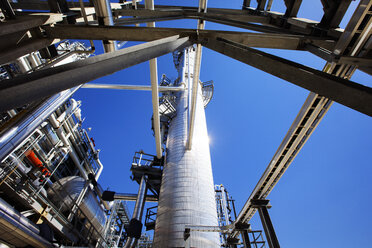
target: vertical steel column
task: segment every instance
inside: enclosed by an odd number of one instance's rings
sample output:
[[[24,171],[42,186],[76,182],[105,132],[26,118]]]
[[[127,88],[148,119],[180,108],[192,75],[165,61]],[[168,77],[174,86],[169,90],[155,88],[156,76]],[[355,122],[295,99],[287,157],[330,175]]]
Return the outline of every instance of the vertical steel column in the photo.
[[[260,217],[268,243],[270,248],[280,248],[280,246],[273,226],[267,209],[267,206],[261,206],[257,208],[259,209],[258,210]]]
[[[166,160],[163,172],[154,237],[153,247],[185,247],[186,243],[184,237],[185,225],[212,226],[218,226],[214,187],[206,123],[201,88],[199,88],[197,98],[195,119],[194,136],[195,141],[191,150],[186,150],[186,143],[188,135],[188,127],[187,123],[188,115],[188,95],[187,91],[179,92],[177,98],[177,115],[171,122],[168,134]],[[191,232],[191,236],[187,240],[187,244],[191,247],[220,247],[219,234],[210,232]],[[191,47],[184,50],[183,61],[180,62],[179,74],[181,78],[180,82],[188,84],[188,76],[191,76],[187,69],[189,65],[186,62],[185,57],[190,56],[190,71],[192,71],[194,62],[195,48]]]
[[[242,237],[244,246],[244,248],[251,248],[251,246],[249,237],[248,230],[245,230],[241,232]]]

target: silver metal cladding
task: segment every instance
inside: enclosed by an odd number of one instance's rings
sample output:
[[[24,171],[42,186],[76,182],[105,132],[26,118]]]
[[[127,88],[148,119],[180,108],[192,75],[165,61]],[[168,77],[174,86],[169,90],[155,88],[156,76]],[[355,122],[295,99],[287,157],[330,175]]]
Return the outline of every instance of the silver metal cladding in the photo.
[[[185,242],[184,237],[185,225],[218,226],[214,188],[209,146],[205,115],[201,88],[199,84],[196,108],[196,113],[193,145],[191,150],[186,150],[186,146],[188,125],[188,91],[178,92],[177,103],[177,115],[171,122],[167,142],[167,149],[166,160],[163,173],[154,237],[153,247],[220,247],[219,237],[219,233],[203,232],[192,232],[190,237]],[[179,72],[183,83],[192,82],[192,77],[189,81],[188,75],[193,75],[187,71],[193,72],[194,50],[193,46],[184,50],[183,65],[179,67]]]

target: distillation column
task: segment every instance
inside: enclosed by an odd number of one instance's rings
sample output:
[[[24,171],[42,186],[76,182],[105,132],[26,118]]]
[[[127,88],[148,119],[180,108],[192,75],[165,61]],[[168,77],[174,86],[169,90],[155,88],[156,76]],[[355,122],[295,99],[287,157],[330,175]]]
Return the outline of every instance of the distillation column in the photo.
[[[193,139],[193,145],[191,150],[186,150],[186,145],[188,134],[189,97],[191,94],[187,90],[177,93],[177,114],[171,122],[167,139],[166,160],[163,171],[162,182],[158,207],[153,246],[158,248],[163,247],[220,247],[219,237],[219,233],[203,232],[191,232],[191,236],[185,242],[184,237],[185,225],[218,226],[214,188],[209,146],[204,107],[202,96],[202,91],[199,84],[197,100],[194,132]],[[192,77],[188,79],[188,75],[192,76],[195,51],[194,47],[185,48],[178,67],[180,79],[180,82],[186,84],[186,88],[191,88],[192,82]]]

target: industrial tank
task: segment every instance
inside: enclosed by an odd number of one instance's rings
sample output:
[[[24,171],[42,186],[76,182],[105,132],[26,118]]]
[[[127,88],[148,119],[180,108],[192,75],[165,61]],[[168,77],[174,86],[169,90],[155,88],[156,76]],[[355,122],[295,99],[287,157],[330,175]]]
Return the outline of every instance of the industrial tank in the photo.
[[[76,176],[68,176],[70,177],[65,177],[54,183],[48,191],[48,195],[53,202],[58,206],[61,206],[61,201],[65,203],[61,207],[61,211],[66,211],[71,210],[73,206],[73,202],[77,199],[84,188],[86,181],[82,177]],[[103,231],[107,218],[102,207],[100,205],[92,190],[88,187],[87,191],[84,197],[79,206],[81,210],[87,218],[93,225],[96,229],[99,234]],[[83,215],[78,217],[84,217]],[[58,198],[57,194],[60,196]]]

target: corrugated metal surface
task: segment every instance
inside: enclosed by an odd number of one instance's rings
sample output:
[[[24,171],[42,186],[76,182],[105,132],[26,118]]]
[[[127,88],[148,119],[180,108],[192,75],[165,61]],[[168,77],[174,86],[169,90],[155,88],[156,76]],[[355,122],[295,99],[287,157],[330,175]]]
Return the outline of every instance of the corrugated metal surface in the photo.
[[[196,114],[193,145],[192,150],[186,150],[187,133],[188,123],[188,95],[187,91],[178,94],[177,116],[172,120],[169,131],[167,145],[166,163],[164,168],[154,236],[154,247],[183,247],[187,246],[196,247],[220,247],[219,238],[219,233],[192,232],[190,238],[185,243],[184,238],[185,225],[193,225],[214,226],[218,225],[212,172],[209,147],[207,130],[201,90],[199,87]],[[187,79],[184,74],[187,72],[187,65],[185,70],[181,70],[183,80],[181,82],[187,83]],[[190,61],[194,60],[193,55],[193,51],[190,52]],[[190,71],[192,71],[192,63],[190,63]]]

